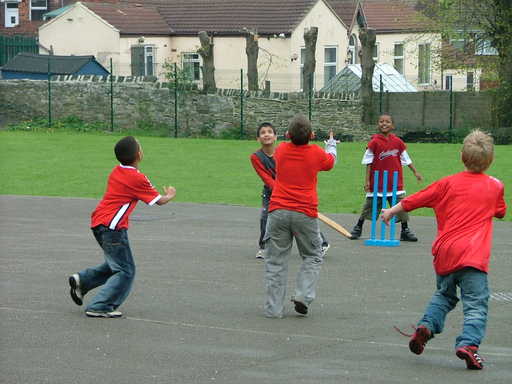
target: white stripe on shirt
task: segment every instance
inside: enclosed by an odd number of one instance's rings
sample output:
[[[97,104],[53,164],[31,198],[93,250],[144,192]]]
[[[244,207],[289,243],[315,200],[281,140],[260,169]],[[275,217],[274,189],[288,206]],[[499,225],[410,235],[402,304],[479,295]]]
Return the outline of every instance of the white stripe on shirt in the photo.
[[[372,150],[368,149],[367,148],[364,155],[362,160],[362,164],[365,165],[372,164],[374,159],[374,154]],[[412,160],[405,149],[401,154],[400,158],[402,167],[403,166],[407,166],[411,164],[412,164]]]
[[[114,230],[115,230],[117,225],[130,206],[130,203],[126,203],[128,204],[124,204],[119,210],[114,217],[109,226],[109,229]]]
[[[149,206],[151,206],[155,204],[162,196],[159,194],[158,196],[153,199],[153,200],[148,203]]]

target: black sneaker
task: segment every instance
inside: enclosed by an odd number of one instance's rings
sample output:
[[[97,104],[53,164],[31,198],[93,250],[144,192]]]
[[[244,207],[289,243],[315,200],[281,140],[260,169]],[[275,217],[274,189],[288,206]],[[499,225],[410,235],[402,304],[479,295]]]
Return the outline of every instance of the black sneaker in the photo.
[[[411,232],[409,228],[404,228],[406,229],[402,229],[400,237],[401,242],[402,241],[417,242],[418,240],[416,236]]]
[[[85,312],[87,317],[100,318],[118,318],[122,316],[122,312],[113,310],[115,311],[102,312],[98,311],[89,310]]]
[[[308,311],[308,309],[307,305],[300,301],[297,301],[293,299],[291,300],[295,305],[295,311],[300,314],[303,315],[307,315]]]
[[[359,238],[361,236],[362,232],[362,227],[357,225],[352,229],[351,234],[351,240],[355,240]]]
[[[70,295],[72,299],[75,303],[76,304],[80,306],[83,304],[83,296],[82,291],[80,285],[80,280],[79,275],[80,274],[76,273],[72,275],[71,275],[68,280],[69,281],[70,289]]]
[[[478,353],[478,347],[474,346],[464,346],[456,349],[456,353],[457,357],[465,361],[466,363],[467,369],[476,370],[481,370],[483,367],[483,360]]]

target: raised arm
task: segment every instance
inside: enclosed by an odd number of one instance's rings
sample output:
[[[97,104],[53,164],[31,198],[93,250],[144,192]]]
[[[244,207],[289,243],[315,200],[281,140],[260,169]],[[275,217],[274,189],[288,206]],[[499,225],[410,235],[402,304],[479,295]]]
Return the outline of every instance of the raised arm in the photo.
[[[174,187],[170,186],[164,186],[163,189],[165,193],[156,203],[158,205],[162,205],[166,204],[176,196],[176,190]]]

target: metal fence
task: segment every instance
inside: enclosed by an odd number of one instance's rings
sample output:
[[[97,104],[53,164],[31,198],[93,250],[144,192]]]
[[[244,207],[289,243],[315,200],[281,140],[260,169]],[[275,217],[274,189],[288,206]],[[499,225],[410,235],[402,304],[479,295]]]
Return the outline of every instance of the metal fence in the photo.
[[[9,60],[21,52],[38,53],[39,48],[38,46],[38,42],[36,38],[21,36],[14,36],[0,35],[0,67],[2,66]]]

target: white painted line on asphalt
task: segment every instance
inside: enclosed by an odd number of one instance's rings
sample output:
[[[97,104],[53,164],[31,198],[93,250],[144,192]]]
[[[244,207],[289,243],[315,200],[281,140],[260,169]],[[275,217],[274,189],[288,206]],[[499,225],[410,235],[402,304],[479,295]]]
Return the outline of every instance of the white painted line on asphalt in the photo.
[[[370,341],[351,339],[347,339],[339,337],[330,337],[317,335],[305,334],[281,333],[261,330],[238,328],[216,326],[212,325],[200,324],[158,320],[142,318],[137,318],[124,315],[123,319],[134,321],[169,326],[192,328],[216,330],[220,331],[272,336],[274,337],[314,339],[319,340],[344,343],[375,345],[386,347],[409,348],[406,342],[401,344],[375,341]],[[0,310],[41,313],[48,314],[53,314],[62,316],[62,312],[57,312],[0,306]],[[505,353],[486,351],[484,353],[485,355],[512,358],[512,352],[512,348],[506,348],[488,345],[487,348],[503,349],[510,350],[511,353]],[[429,346],[428,349],[438,351],[448,351],[444,348]],[[270,319],[267,321],[282,321],[284,320]],[[118,320],[107,320],[110,321],[120,321]]]

